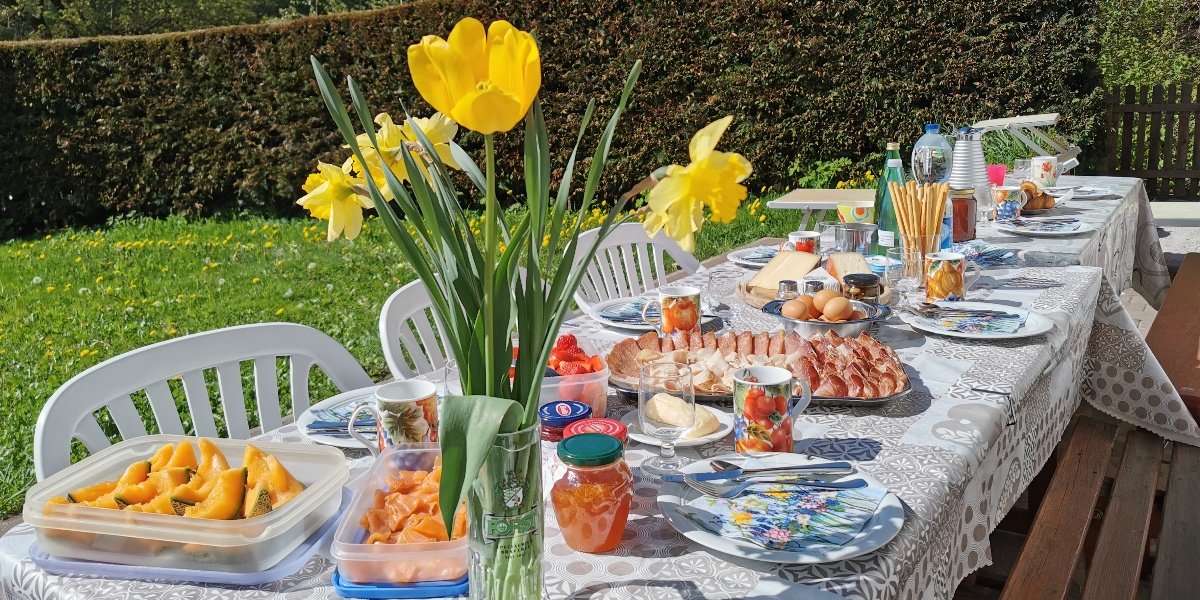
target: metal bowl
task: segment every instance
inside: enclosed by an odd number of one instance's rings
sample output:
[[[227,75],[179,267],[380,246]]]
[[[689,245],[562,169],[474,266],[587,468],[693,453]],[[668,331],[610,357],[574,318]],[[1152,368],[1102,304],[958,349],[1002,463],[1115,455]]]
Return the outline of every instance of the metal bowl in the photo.
[[[837,323],[814,320],[800,320],[784,317],[781,313],[782,300],[775,300],[766,304],[762,309],[764,313],[774,316],[782,322],[787,333],[795,332],[804,337],[809,337],[813,334],[824,334],[829,331],[833,331],[843,337],[853,337],[869,330],[874,323],[884,321],[890,316],[891,310],[888,306],[854,300],[849,301],[853,308],[866,314],[868,318]]]

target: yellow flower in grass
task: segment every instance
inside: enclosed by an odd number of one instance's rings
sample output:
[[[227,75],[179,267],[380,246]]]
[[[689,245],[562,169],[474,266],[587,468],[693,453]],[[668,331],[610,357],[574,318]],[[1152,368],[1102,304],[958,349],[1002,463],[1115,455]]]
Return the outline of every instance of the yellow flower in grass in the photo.
[[[741,154],[716,151],[716,146],[724,132],[733,120],[730,115],[708,125],[693,137],[689,146],[690,164],[686,166],[671,165],[667,168],[666,177],[649,192],[647,202],[651,212],[644,221],[644,228],[651,237],[663,229],[688,252],[694,251],[694,233],[700,230],[703,219],[703,207],[708,206],[713,222],[729,223],[735,218],[739,205],[747,197],[748,189],[741,184],[752,172],[752,165]]]
[[[429,140],[438,156],[446,166],[456,169],[462,169],[451,153],[450,145],[458,131],[458,125],[448,117],[438,112],[429,118],[411,118],[400,125],[395,124],[388,113],[381,113],[374,119],[379,128],[375,136],[381,150],[377,153],[367,134],[359,134],[357,140],[372,177],[384,197],[391,200],[393,196],[386,182],[386,177],[381,165],[386,165],[400,181],[409,180],[400,152],[407,149],[425,177],[429,177],[426,165],[432,160],[424,156],[417,137],[412,128],[414,124]],[[363,170],[356,156],[351,155],[343,166],[343,170],[362,176]]]
[[[318,163],[318,173],[310,175],[303,187],[308,193],[296,202],[303,207],[314,217],[328,220],[327,239],[332,242],[344,233],[347,239],[353,239],[357,237],[361,229],[363,218],[363,208],[373,208],[373,203],[368,197],[360,195],[362,180],[354,177],[338,166],[325,163]]]
[[[408,59],[410,72],[415,85],[422,97],[439,112],[448,116],[462,126],[485,135],[510,130],[518,124],[528,111],[540,89],[541,79],[539,51],[533,37],[502,20],[491,23],[486,32],[482,23],[474,18],[465,18],[458,22],[446,40],[434,35],[424,36],[420,43],[408,47]]]

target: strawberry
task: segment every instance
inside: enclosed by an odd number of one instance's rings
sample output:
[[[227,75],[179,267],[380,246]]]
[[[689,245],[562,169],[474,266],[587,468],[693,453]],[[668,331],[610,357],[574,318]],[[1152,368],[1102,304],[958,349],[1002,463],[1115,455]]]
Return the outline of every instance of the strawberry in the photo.
[[[572,334],[565,334],[558,337],[555,347],[556,349],[571,350],[578,351],[579,349],[577,338]]]
[[[605,365],[599,355],[590,356],[589,363],[592,373],[599,372],[605,369]]]
[[[551,350],[550,357],[547,365],[558,371],[557,363],[564,361],[583,362],[588,361],[588,357],[577,349],[564,349],[556,347]]]
[[[589,363],[582,361],[572,361],[564,360],[559,363],[559,367],[556,369],[560,375],[566,376],[571,375],[587,374],[591,372]]]

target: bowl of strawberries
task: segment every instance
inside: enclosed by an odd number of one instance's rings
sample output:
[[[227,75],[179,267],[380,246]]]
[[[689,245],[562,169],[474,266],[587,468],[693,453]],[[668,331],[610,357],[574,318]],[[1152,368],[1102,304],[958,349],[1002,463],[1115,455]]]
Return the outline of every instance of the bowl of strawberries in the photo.
[[[591,407],[593,416],[602,417],[606,415],[607,401],[607,383],[610,372],[604,360],[586,340],[580,340],[570,333],[559,336],[548,360],[546,377],[543,381],[540,401],[541,405],[560,400],[572,400],[582,402]]]

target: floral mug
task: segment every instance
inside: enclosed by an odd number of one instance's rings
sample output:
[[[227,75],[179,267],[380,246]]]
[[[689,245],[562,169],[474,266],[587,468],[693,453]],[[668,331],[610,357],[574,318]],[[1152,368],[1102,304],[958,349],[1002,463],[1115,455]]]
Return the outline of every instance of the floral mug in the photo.
[[[690,286],[675,285],[662,287],[658,291],[658,298],[650,300],[643,306],[642,313],[643,321],[650,323],[654,321],[647,316],[648,310],[651,306],[658,305],[660,310],[659,328],[661,335],[670,335],[676,332],[699,332],[701,327],[701,312],[700,289]]]
[[[1018,186],[992,186],[992,197],[996,221],[1010,221],[1020,216],[1022,207],[1028,202],[1028,194]]]
[[[768,452],[793,452],[793,424],[811,401],[811,391],[804,379],[794,378],[789,370],[777,367],[757,366],[742,368],[734,371],[734,428],[735,450],[739,453]],[[794,397],[794,384],[801,385],[802,395]]]
[[[1031,180],[1041,189],[1051,188],[1057,186],[1057,180],[1060,173],[1060,167],[1057,157],[1053,156],[1039,156],[1031,159]]]
[[[949,252],[937,252],[924,255],[924,277],[926,285],[926,302],[949,301],[961,301],[965,299],[966,291],[981,277],[981,271],[978,265],[967,259],[964,254]],[[973,269],[973,277],[966,278],[966,269],[969,264]]]
[[[777,250],[781,251],[800,251],[817,254],[819,249],[820,233],[809,231],[797,231],[788,233],[788,240],[782,243]]]
[[[379,386],[374,393],[375,404],[362,404],[351,414],[348,430],[349,434],[376,455],[391,445],[434,442],[438,441],[437,385],[427,380],[412,379],[392,382]],[[376,425],[374,439],[369,438],[355,428],[365,426],[358,421],[361,412],[372,412]]]

